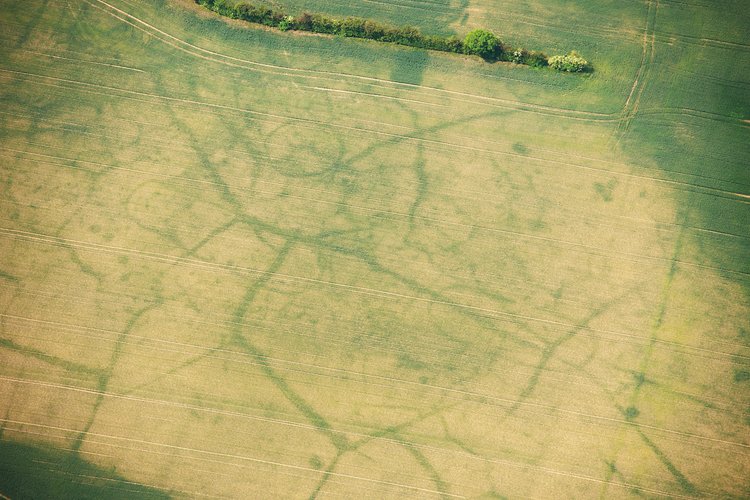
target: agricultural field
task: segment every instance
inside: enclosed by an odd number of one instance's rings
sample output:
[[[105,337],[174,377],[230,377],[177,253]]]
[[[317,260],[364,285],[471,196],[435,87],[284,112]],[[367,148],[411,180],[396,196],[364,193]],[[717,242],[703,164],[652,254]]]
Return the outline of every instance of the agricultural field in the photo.
[[[740,0],[543,1],[539,0],[280,0],[285,11],[361,16],[448,36],[486,27],[510,44],[554,54],[577,50],[594,64],[591,74],[569,74],[367,41],[272,30],[222,18],[188,0],[7,0],[0,7],[0,498],[619,498],[750,497],[750,9]]]

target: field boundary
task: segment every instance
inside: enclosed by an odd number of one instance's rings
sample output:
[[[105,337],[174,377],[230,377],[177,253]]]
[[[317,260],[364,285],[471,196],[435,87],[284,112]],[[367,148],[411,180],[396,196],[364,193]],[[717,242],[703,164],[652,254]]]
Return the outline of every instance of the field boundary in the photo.
[[[359,17],[333,18],[322,14],[305,12],[295,17],[269,7],[246,2],[229,5],[223,0],[194,0],[195,3],[222,16],[272,28],[282,31],[300,31],[318,34],[371,40],[381,43],[389,43],[428,50],[478,56],[487,62],[507,62],[539,68],[548,67],[562,72],[581,73],[593,71],[592,65],[575,51],[565,54],[548,56],[542,52],[507,46],[491,31],[484,29],[473,29],[462,39],[455,36],[425,35],[418,28],[411,26],[395,26]]]

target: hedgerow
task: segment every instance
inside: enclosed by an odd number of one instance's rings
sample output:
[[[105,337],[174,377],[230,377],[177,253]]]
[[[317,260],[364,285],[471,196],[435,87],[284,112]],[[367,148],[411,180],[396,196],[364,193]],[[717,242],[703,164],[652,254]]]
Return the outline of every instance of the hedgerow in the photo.
[[[559,71],[580,72],[590,68],[587,61],[574,52],[564,56],[553,56],[549,58],[542,52],[530,51],[520,48],[513,50],[507,49],[493,32],[480,29],[473,30],[462,40],[454,36],[425,35],[417,28],[409,26],[394,26],[367,19],[352,17],[341,19],[333,18],[320,14],[305,12],[296,17],[290,16],[267,5],[244,2],[237,3],[231,0],[195,0],[196,3],[224,16],[277,28],[283,31],[294,30],[372,40],[437,51],[476,55],[490,62],[503,60],[535,67],[549,66]]]

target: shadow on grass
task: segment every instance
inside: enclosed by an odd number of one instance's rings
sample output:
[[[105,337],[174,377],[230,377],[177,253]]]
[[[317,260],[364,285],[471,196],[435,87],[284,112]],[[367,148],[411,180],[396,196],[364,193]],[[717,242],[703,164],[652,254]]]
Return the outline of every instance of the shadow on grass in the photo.
[[[165,492],[127,480],[112,470],[105,470],[81,459],[73,453],[5,441],[0,441],[0,495],[16,500],[34,498],[119,499],[166,499],[171,497]]]

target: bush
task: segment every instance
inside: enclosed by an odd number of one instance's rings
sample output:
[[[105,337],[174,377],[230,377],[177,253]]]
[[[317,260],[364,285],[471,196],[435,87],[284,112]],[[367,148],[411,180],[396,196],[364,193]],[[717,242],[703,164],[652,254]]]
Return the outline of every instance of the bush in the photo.
[[[312,31],[313,23],[313,15],[307,12],[305,12],[295,19],[295,25],[296,29],[307,31]]]
[[[467,34],[463,43],[464,52],[468,54],[477,55],[486,60],[498,60],[502,54],[502,45],[500,41],[492,32],[481,29],[475,29]]]
[[[424,37],[417,28],[407,26],[403,27],[387,27],[381,40],[385,41],[410,46],[420,46],[418,45]]]
[[[229,16],[250,22],[253,22],[270,26],[279,26],[284,19],[283,13],[277,12],[266,6],[243,3],[239,3],[232,8],[233,14]],[[219,3],[215,1],[213,10],[216,10],[215,5]]]
[[[547,57],[544,53],[536,51],[532,51],[527,53],[526,59],[524,63],[532,67],[544,67],[548,65]]]
[[[295,29],[296,27],[295,19],[291,16],[284,16],[280,23],[279,21],[278,28],[282,31],[286,31],[291,29]]]
[[[549,66],[559,71],[570,72],[582,72],[588,69],[589,65],[587,61],[576,52],[572,51],[567,55],[556,55],[549,58],[548,61]]]
[[[517,64],[524,64],[528,56],[528,52],[525,49],[519,48],[509,54],[509,60]]]
[[[385,34],[386,27],[374,21],[366,20],[363,25],[364,38],[375,40],[381,40]]]
[[[522,64],[534,67],[542,67],[547,66],[547,58],[545,54],[535,51],[528,51],[522,48],[519,48],[507,54],[507,60],[508,60],[517,64]]]
[[[355,18],[349,17],[340,22],[340,30],[339,34],[345,37],[350,37],[363,38],[365,34],[365,20],[360,18]]]
[[[311,30],[312,32],[328,34],[336,34],[339,32],[340,22],[338,21],[319,14],[313,14],[311,22]]]
[[[455,36],[449,36],[445,41],[446,51],[451,52],[457,53],[461,53],[464,51],[464,47],[463,43],[460,39]]]

